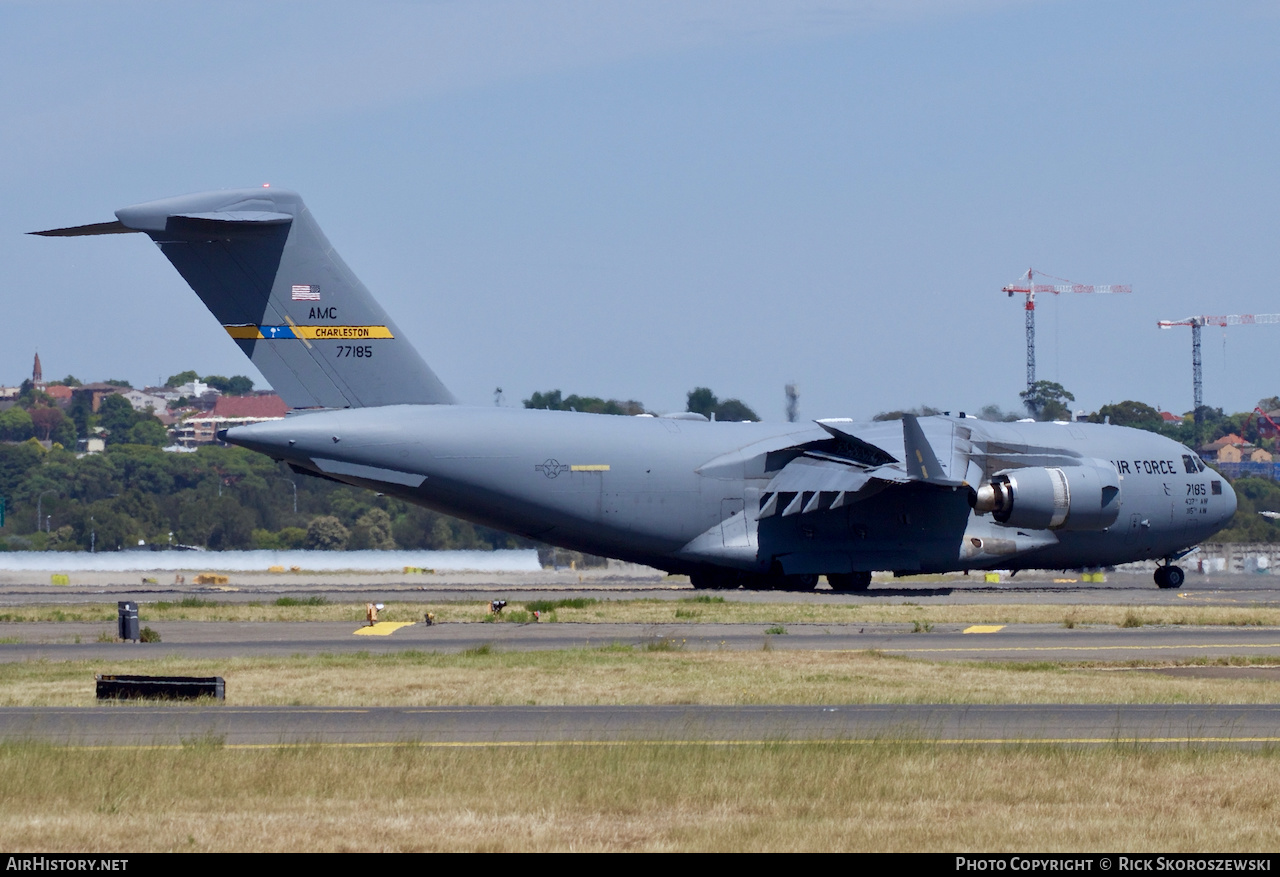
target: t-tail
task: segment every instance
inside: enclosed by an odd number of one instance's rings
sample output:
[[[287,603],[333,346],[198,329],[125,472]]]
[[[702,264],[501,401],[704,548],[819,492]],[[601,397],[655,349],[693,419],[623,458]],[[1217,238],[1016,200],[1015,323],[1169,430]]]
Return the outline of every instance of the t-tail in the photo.
[[[152,239],[290,408],[370,407],[397,404],[450,404],[456,401],[410,343],[337,254],[297,194],[286,190],[259,188],[200,193],[161,200],[119,209],[114,222],[37,232],[48,237],[143,232]]]

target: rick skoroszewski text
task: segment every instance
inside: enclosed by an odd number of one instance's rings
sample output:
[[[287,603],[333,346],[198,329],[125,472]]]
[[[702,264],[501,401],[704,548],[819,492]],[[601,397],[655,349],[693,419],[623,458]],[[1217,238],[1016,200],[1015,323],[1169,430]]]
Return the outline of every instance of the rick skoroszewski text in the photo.
[[[1268,858],[1246,858],[1242,857],[1218,858],[1193,856],[1189,857],[1068,857],[974,857],[956,856],[954,868],[958,871],[1009,871],[1028,872],[1051,871],[1108,871],[1115,870],[1124,872],[1151,871],[1199,872],[1204,871],[1271,871],[1272,860]]]

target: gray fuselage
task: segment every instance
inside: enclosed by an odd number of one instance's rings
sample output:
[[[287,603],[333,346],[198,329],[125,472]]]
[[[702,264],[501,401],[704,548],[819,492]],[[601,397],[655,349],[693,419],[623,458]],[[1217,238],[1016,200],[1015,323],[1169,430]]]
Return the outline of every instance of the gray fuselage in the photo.
[[[1113,470],[1119,485],[1111,525],[1087,530],[1036,531],[1002,524],[972,510],[972,484],[940,486],[912,481],[860,491],[836,509],[802,497],[810,512],[760,515],[771,482],[802,449],[818,446],[831,436],[819,424],[702,422],[676,419],[448,405],[396,405],[384,407],[313,412],[226,431],[225,439],[330,478],[388,493],[448,514],[560,546],[683,572],[709,565],[765,572],[780,558],[789,574],[875,569],[912,573],[978,568],[1079,568],[1174,556],[1220,529],[1235,511],[1235,493],[1215,471],[1185,464],[1190,451],[1170,439],[1140,430],[1095,424],[992,423],[941,416],[919,420],[935,449],[959,426],[972,433],[973,453],[989,475],[1013,459],[1011,468],[1085,461]],[[853,424],[846,429],[901,461],[906,456],[901,422]]]

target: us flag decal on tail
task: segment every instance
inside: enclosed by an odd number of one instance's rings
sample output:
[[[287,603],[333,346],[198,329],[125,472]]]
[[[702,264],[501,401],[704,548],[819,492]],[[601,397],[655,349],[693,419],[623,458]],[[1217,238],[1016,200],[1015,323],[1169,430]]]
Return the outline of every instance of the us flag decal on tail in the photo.
[[[319,301],[320,297],[319,286],[315,285],[292,285],[292,301]]]

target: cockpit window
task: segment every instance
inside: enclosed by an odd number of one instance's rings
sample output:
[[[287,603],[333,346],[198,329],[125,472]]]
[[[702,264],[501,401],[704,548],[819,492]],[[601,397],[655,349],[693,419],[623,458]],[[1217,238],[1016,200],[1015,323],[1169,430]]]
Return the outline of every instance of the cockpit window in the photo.
[[[1182,455],[1185,471],[1188,474],[1196,474],[1198,470],[1195,465],[1192,455],[1186,454]]]

